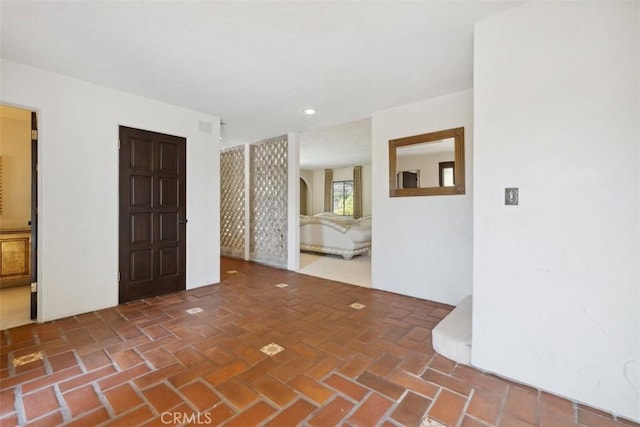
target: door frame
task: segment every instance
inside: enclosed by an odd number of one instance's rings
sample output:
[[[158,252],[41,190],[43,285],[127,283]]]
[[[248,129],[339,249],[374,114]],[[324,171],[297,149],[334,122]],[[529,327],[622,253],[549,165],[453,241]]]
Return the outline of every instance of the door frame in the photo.
[[[38,112],[31,110],[31,206],[31,217],[30,221],[31,233],[30,263],[31,275],[30,300],[30,318],[37,321],[38,315],[38,298],[39,294],[38,289],[38,203],[38,143],[39,139]]]

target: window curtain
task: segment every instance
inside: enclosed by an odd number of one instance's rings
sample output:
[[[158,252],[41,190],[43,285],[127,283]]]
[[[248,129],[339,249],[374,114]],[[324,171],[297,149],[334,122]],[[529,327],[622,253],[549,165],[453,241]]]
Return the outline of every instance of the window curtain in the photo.
[[[333,210],[332,192],[333,174],[333,169],[325,169],[324,192],[324,212],[332,212]]]
[[[353,170],[353,218],[357,219],[362,217],[362,166],[356,166]]]

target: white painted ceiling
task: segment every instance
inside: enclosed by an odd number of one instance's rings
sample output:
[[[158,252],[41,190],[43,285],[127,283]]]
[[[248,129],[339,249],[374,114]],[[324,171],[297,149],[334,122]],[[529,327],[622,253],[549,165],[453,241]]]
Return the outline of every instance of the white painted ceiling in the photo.
[[[370,117],[372,112],[472,87],[472,35],[474,22],[519,4],[513,1],[296,1],[282,2],[260,1],[142,1],[1,1],[1,54],[3,58],[218,116],[225,122],[223,147],[254,141],[290,132],[317,129]],[[315,116],[306,116],[302,111],[310,106],[318,110]]]

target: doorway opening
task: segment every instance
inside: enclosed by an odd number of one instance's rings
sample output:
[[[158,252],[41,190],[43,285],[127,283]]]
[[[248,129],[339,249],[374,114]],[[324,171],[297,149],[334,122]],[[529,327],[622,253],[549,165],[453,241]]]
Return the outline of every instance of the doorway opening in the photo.
[[[4,105],[0,105],[0,269],[0,329],[5,329],[33,322],[37,316],[37,154],[37,115],[33,111]]]

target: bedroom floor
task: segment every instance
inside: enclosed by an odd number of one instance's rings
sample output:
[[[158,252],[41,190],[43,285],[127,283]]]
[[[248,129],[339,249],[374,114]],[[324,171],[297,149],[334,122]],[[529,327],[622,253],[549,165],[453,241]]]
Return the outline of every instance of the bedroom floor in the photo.
[[[30,318],[30,285],[19,286],[0,289],[0,330],[14,327],[34,322]]]
[[[297,273],[305,274],[330,280],[333,280],[370,288],[371,286],[371,252],[367,255],[356,256],[350,260],[344,260],[341,256],[320,254],[307,252],[300,252],[300,268]]]
[[[29,425],[120,425],[125,426],[195,424],[235,426],[425,426],[638,426],[580,404],[461,365],[434,354],[431,344],[431,328],[452,310],[447,305],[336,282],[223,257],[221,284],[139,301],[39,325],[26,325],[0,333],[0,426]]]

